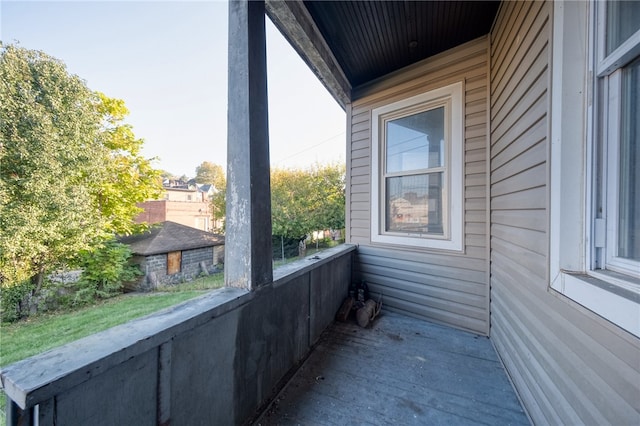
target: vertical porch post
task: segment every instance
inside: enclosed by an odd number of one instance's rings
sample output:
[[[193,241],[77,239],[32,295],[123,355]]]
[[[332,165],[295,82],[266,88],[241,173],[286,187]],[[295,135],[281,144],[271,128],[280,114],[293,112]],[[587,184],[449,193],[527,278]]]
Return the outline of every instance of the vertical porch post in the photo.
[[[229,2],[228,121],[226,221],[225,256],[225,286],[242,287],[253,290],[273,280],[272,262],[270,180],[266,63],[265,12],[265,1],[233,0]]]

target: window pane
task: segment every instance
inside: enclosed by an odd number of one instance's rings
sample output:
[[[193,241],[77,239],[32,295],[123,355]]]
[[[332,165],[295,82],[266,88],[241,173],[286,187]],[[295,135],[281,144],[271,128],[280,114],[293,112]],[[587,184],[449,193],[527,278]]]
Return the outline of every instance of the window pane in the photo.
[[[606,54],[608,55],[618,47],[640,28],[640,1],[609,1],[607,4],[607,21]]]
[[[640,166],[640,150],[638,146],[638,138],[640,138],[640,59],[637,59],[628,66],[623,69],[621,137],[620,143],[619,170],[619,206],[618,229],[618,257],[640,260],[640,174],[637,170]]]
[[[436,167],[442,167],[444,163],[444,106],[435,109],[388,121],[386,125],[386,173],[392,173],[404,171],[419,170]]]
[[[386,231],[443,235],[442,201],[443,179],[444,174],[439,172],[412,176],[392,177],[386,179]]]

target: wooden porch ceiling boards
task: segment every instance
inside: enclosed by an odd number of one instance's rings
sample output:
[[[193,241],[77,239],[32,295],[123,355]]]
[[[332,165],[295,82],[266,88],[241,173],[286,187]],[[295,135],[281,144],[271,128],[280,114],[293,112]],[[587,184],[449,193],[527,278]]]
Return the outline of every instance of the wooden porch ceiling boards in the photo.
[[[317,27],[352,86],[356,87],[392,72],[488,33],[498,9],[499,1],[317,1],[305,0],[304,4]]]

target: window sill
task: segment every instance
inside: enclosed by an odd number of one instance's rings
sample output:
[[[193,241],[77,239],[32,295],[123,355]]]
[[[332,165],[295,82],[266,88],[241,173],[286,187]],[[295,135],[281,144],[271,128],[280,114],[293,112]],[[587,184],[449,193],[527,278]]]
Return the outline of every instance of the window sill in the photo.
[[[602,317],[640,338],[640,292],[628,278],[608,271],[599,271],[588,274],[561,271],[558,277],[552,284],[551,288],[571,299]]]
[[[388,235],[372,234],[371,241],[374,243],[386,244],[396,246],[404,246],[412,248],[418,248],[459,252],[463,251],[462,236],[455,236],[456,238],[452,239],[448,239],[408,237],[392,235]]]

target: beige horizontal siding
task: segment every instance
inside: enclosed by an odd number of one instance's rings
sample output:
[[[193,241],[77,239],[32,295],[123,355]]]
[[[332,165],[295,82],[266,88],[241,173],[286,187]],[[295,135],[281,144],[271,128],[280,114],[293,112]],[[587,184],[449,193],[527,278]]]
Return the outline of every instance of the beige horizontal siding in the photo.
[[[349,125],[350,140],[348,165],[350,177],[348,184],[348,233],[350,242],[360,244],[358,260],[354,270],[357,276],[369,282],[373,293],[383,295],[385,308],[399,311],[484,334],[489,330],[487,262],[487,212],[488,100],[488,59],[487,38],[481,38],[379,80],[364,87],[355,88]],[[464,166],[465,170],[464,189],[464,238],[465,252],[461,254],[386,245],[372,244],[370,237],[371,191],[378,184],[371,184],[371,109],[460,81],[464,81],[465,124]]]
[[[490,56],[491,153],[490,175],[491,213],[490,242],[491,256],[491,337],[529,413],[536,424],[637,424],[640,420],[640,345],[639,340],[568,299],[549,291],[548,265],[549,261],[548,209],[549,101],[550,45],[552,4],[544,2],[503,2],[492,30]]]
[[[466,187],[473,186],[477,186],[484,185],[486,181],[486,173],[477,173],[473,174],[467,174],[465,177],[465,185]]]
[[[471,259],[465,262],[466,269],[460,268],[460,262],[450,256],[434,255],[421,255],[415,252],[400,250],[391,250],[374,247],[360,246],[358,253],[358,261],[354,267],[358,276],[367,281],[374,298],[381,297],[385,308],[420,316],[429,316],[431,320],[443,323],[455,322],[459,327],[474,330],[484,323],[486,296],[485,275],[483,271],[486,263],[483,259]]]

